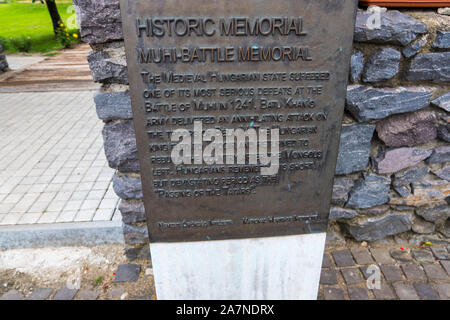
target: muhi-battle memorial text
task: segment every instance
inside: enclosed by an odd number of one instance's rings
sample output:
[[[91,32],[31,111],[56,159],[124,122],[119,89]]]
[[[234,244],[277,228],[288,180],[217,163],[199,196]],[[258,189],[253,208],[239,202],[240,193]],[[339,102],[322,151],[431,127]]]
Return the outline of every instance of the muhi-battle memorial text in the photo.
[[[318,233],[326,230],[345,99],[349,61],[353,36],[355,0],[250,1],[175,1],[121,0],[121,7],[135,129],[137,141],[150,242],[202,241]],[[173,154],[179,154],[183,161],[174,161]]]

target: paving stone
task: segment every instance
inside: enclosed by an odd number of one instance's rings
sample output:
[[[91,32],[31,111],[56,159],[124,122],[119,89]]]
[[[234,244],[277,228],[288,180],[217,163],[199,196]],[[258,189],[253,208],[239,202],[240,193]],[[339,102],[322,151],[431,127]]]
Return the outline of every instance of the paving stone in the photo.
[[[426,280],[427,278],[425,273],[420,265],[412,264],[407,264],[401,266],[408,280]]]
[[[379,300],[391,300],[396,299],[396,297],[393,291],[385,281],[381,281],[380,285],[380,289],[373,289],[372,291],[375,296],[376,299]]]
[[[446,283],[444,284],[435,284],[436,289],[441,299],[443,299],[450,300],[450,284]]]
[[[359,268],[350,268],[348,269],[342,269],[341,271],[343,275],[344,279],[347,284],[348,285],[357,284],[363,281],[363,279],[359,270],[357,269]]]
[[[375,262],[367,248],[352,248],[350,249],[356,262],[360,265],[365,265],[372,264]]]
[[[53,298],[53,300],[73,300],[73,299],[78,291],[78,289],[70,289],[65,286],[58,290]]]
[[[348,290],[348,292],[350,300],[368,300],[370,299],[368,293],[369,292],[365,289],[356,287],[349,287]]]
[[[7,292],[0,297],[0,300],[22,300],[24,297],[22,293],[14,289]]]
[[[94,289],[83,289],[78,293],[77,298],[79,300],[97,300],[97,299],[99,295],[99,291]]]
[[[325,253],[323,256],[322,268],[328,268],[332,266],[331,260],[328,254]]]
[[[441,265],[442,265],[449,275],[450,277],[450,261],[446,260],[444,261],[440,261]]]
[[[425,283],[414,283],[414,287],[415,287],[417,293],[421,300],[438,300],[439,298],[435,291],[433,289],[429,284]]]
[[[429,279],[438,280],[445,280],[449,279],[449,277],[441,266],[437,264],[424,264],[423,267]]]
[[[399,281],[403,280],[402,274],[400,269],[398,266],[386,265],[382,265],[381,268],[383,274],[388,281]]]
[[[364,279],[366,279],[366,280],[372,275],[375,273],[374,271],[376,268],[380,275],[381,277],[381,272],[380,268],[377,265],[373,264],[375,265],[366,266],[362,266],[361,265],[360,270],[363,275]],[[371,272],[368,272],[369,268],[371,268],[370,271]]]
[[[398,282],[393,284],[393,286],[397,295],[400,299],[401,300],[419,300],[419,297],[416,292],[413,286],[409,284],[403,283],[398,283]]]
[[[398,73],[401,56],[400,52],[394,49],[390,48],[384,48],[377,51],[371,56],[370,56],[365,64],[362,79],[365,82],[376,82],[391,79]]]
[[[338,284],[337,275],[337,271],[335,270],[322,270],[321,273],[320,284],[333,285]]]
[[[450,254],[446,249],[445,247],[439,247],[433,246],[432,245],[431,250],[436,258],[440,260],[450,260]]]
[[[394,264],[395,262],[390,255],[389,251],[384,248],[371,248],[370,250],[372,255],[375,259],[377,263],[382,264]]]
[[[353,266],[354,264],[354,262],[351,254],[349,250],[345,249],[347,250],[343,250],[333,251],[332,254],[335,262],[338,267],[344,267]]]
[[[122,286],[117,286],[119,287],[114,287],[109,290],[107,294],[107,297],[111,299],[120,299],[120,297],[124,294],[125,290]]]
[[[412,257],[410,253],[408,251],[404,250],[392,250],[391,252],[391,256],[399,263],[405,263],[412,262]]]
[[[118,269],[115,278],[114,277],[114,282],[134,282],[138,280],[141,268],[142,267],[138,264],[122,264],[118,266]]]
[[[52,294],[53,290],[54,289],[48,288],[35,288],[32,293],[27,296],[26,300],[46,300]]]
[[[431,252],[424,250],[413,250],[412,253],[414,258],[419,262],[434,262],[435,260]]]
[[[324,288],[324,299],[327,300],[345,300],[345,296],[343,291],[342,289],[334,288]]]

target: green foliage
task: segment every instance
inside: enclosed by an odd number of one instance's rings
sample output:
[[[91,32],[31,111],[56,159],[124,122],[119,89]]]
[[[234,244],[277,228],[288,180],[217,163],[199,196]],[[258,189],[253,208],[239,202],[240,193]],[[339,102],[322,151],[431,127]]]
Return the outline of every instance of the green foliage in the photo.
[[[99,285],[103,282],[103,276],[98,276],[94,281],[94,285],[98,286]]]
[[[80,37],[78,29],[70,29],[58,36],[54,33],[51,19],[46,6],[40,3],[40,0],[35,0],[36,4],[30,3],[15,2],[4,4],[0,4],[0,41],[8,53],[27,52],[38,52],[45,53],[55,51],[79,42]],[[66,21],[74,12],[71,8],[72,2],[68,0],[56,1],[62,21]]]

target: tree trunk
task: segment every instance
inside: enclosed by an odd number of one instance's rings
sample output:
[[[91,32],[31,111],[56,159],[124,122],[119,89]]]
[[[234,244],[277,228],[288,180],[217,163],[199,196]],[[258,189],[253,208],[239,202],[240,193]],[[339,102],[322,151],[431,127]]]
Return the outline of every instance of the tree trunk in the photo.
[[[52,20],[53,28],[55,34],[57,34],[58,29],[60,29],[60,25],[62,22],[61,18],[58,11],[55,0],[45,0],[47,7]]]

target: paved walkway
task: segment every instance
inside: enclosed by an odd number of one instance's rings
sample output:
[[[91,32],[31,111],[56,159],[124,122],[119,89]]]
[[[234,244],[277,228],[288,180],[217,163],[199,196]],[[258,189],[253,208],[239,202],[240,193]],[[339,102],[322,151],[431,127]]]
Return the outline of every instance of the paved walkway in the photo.
[[[381,246],[370,248],[362,247],[331,249],[324,255],[324,259],[319,294],[319,299],[330,300],[442,300],[450,300],[450,246],[427,246],[409,247],[399,245],[395,247]],[[368,279],[380,282],[371,282],[374,287],[368,288]]]
[[[91,221],[105,221],[121,218],[116,207],[119,200],[112,189],[113,170],[109,168],[103,150],[103,141],[101,133],[102,122],[96,117],[92,91],[74,91],[68,92],[10,93],[0,94],[0,176],[0,225],[34,224]]]
[[[445,246],[406,247],[378,246],[370,248],[366,247],[338,248],[327,250],[324,259],[318,300],[450,300],[450,253]],[[121,249],[117,246],[108,246],[103,251],[104,258],[97,253],[90,261],[80,261],[75,253],[67,253],[64,259],[73,260],[70,266],[79,264],[78,269],[71,270],[55,278],[56,271],[49,273],[42,269],[37,272],[33,266],[27,268],[23,267],[0,271],[0,293],[0,300],[35,299],[48,300],[143,300],[156,299],[151,260],[139,260],[127,265],[120,254],[104,259]],[[0,250],[0,257],[18,265],[19,258],[29,256],[30,252],[9,252],[10,256],[3,255]],[[380,281],[380,288],[369,289],[366,278],[373,273]],[[93,254],[80,248],[76,251],[84,257]],[[45,251],[34,252],[40,259],[44,259]],[[99,269],[99,260],[103,267]],[[62,250],[59,255],[65,255]],[[67,266],[62,270],[69,270]],[[55,256],[55,252],[49,256]]]
[[[30,58],[30,62],[36,62],[22,69],[15,72],[8,72],[0,77],[0,92],[19,92],[32,91],[37,92],[42,91],[46,92],[51,91],[90,90],[94,90],[100,86],[93,82],[91,74],[86,57],[87,53],[91,51],[89,45],[85,44],[81,44],[69,49],[63,50],[58,54],[44,59]],[[27,63],[24,61],[16,61],[20,64]],[[14,56],[12,61],[14,64]]]

